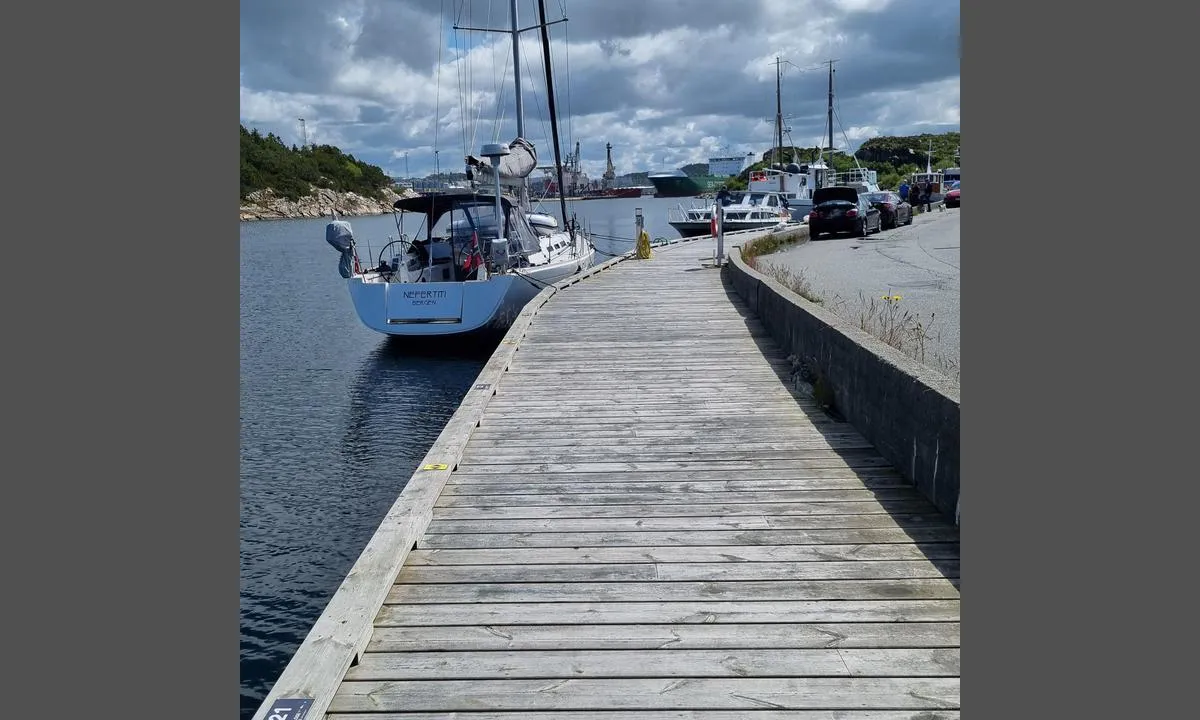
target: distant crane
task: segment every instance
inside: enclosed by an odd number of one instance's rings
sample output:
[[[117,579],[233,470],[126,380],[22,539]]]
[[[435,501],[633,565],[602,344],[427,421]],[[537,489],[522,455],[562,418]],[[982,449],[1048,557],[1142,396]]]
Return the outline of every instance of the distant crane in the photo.
[[[606,143],[607,162],[605,171],[603,174],[603,187],[606,189],[610,188],[614,185],[615,179],[615,168],[612,159],[611,153],[612,147],[611,143]]]

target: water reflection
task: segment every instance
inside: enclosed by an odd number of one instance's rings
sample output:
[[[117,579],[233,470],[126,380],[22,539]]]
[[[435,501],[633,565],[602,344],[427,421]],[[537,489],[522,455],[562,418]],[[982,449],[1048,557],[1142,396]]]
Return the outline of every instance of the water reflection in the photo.
[[[439,434],[494,349],[451,345],[430,346],[407,339],[386,338],[363,361],[351,385],[346,424],[340,448],[346,476],[373,477],[388,476],[406,481],[416,464]]]

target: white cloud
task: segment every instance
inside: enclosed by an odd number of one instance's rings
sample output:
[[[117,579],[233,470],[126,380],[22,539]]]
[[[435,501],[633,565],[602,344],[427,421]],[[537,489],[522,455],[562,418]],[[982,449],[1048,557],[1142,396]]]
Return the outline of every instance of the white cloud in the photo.
[[[784,57],[783,101],[792,143],[811,146],[825,137],[825,59],[837,57],[835,142],[853,148],[871,136],[957,129],[959,120],[958,3],[937,3],[913,14],[899,4],[878,0],[745,0],[727,5],[695,0],[637,4],[617,14],[608,0],[567,0],[568,23],[551,27],[562,149],[568,153],[581,143],[584,170],[596,178],[605,168],[605,143],[611,143],[618,173],[658,169],[705,161],[710,154],[764,152],[773,140],[775,57]],[[505,35],[450,31],[452,20],[437,18],[440,0],[276,0],[242,4],[241,123],[299,144],[302,116],[311,141],[334,144],[365,160],[402,173],[406,151],[413,175],[431,172],[436,148],[441,167],[458,169],[464,152],[477,152],[481,143],[513,137],[511,45]],[[540,36],[534,31],[523,34],[521,59],[527,136],[537,144],[541,161],[551,161]],[[470,24],[508,27],[507,4],[485,20],[489,3],[479,1]],[[531,26],[537,19],[531,0],[521,0],[521,26]],[[558,3],[550,3],[551,20],[558,18]]]

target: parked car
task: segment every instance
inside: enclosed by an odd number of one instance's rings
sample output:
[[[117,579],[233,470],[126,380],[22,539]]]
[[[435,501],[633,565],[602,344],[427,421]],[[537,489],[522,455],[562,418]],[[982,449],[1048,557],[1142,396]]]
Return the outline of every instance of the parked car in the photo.
[[[842,232],[854,233],[863,236],[883,230],[880,210],[874,206],[853,187],[833,186],[816,189],[813,195],[813,206],[808,216],[809,235],[812,240],[824,233],[836,234]]]
[[[881,225],[883,229],[894,228],[901,224],[908,225],[913,222],[913,209],[911,205],[900,197],[899,193],[888,191],[869,193],[866,197],[872,205],[880,210],[881,216]]]
[[[955,183],[954,188],[947,192],[944,198],[945,207],[960,208],[960,188],[959,183]]]

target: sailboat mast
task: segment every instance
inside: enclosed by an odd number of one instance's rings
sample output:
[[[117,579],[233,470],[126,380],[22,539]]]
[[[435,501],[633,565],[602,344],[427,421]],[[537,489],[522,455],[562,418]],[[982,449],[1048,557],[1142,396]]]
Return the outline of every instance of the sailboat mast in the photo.
[[[563,222],[568,228],[573,239],[574,237],[574,227],[568,222],[563,173],[556,111],[554,86],[551,65],[550,44],[546,17],[544,0],[538,0],[540,31],[542,40],[544,67],[546,82],[546,90],[548,101],[548,110],[550,119],[560,203]]]
[[[512,39],[513,62],[515,85],[515,109],[517,133],[518,137],[524,138],[523,101],[521,87],[521,79],[518,16],[517,0],[510,0],[510,16]]]
[[[828,96],[827,116],[828,128],[829,155],[828,172],[832,173],[833,167],[833,155],[834,141],[833,136],[834,132],[833,119],[833,60],[829,60]]]
[[[517,0],[510,0],[510,15],[514,76],[514,89],[515,109],[517,136],[525,139],[523,104],[521,81],[520,52],[520,33],[518,23],[518,15]],[[520,204],[524,208],[528,203],[528,178],[523,176],[519,193]]]
[[[781,89],[781,60],[777,55],[776,62],[777,70],[776,97],[777,105],[776,128],[776,152],[779,157],[779,164],[783,163],[781,148],[782,148],[782,137],[783,133],[782,128]],[[779,175],[779,191],[783,193],[785,189],[784,182],[784,176],[781,172]]]

